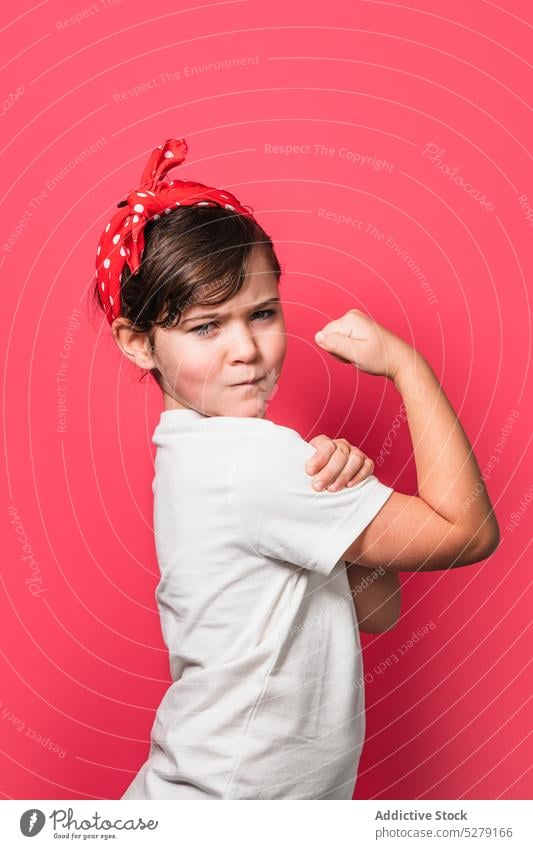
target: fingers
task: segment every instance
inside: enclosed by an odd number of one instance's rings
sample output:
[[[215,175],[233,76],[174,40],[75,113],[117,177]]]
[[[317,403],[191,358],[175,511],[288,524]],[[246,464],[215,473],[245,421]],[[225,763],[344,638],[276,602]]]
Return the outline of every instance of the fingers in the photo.
[[[315,453],[306,464],[305,469],[310,475],[323,469],[337,449],[335,441],[324,435],[320,435],[308,441],[317,449]]]
[[[347,336],[340,333],[324,331],[319,331],[315,336],[315,340],[320,346],[342,362],[349,364],[353,364],[355,359],[356,352],[354,340]]]
[[[374,466],[373,461],[357,448],[352,448],[350,455],[344,468],[332,483],[327,487],[329,492],[335,492],[345,487],[351,487],[367,478],[373,472]]]
[[[374,462],[368,457],[364,456],[363,464],[355,475],[346,483],[347,487],[351,487],[359,483],[360,483],[368,477],[373,474],[374,468]]]
[[[319,472],[313,480],[312,485],[318,491],[324,489],[334,482],[344,470],[349,460],[351,460],[351,477],[359,467],[354,468],[353,462],[354,458],[351,457],[352,446],[345,439],[330,440],[333,444],[333,450],[323,468],[316,466]],[[324,444],[324,450],[327,448]]]
[[[310,474],[318,473],[312,482],[313,487],[317,492],[326,489],[332,493],[346,487],[351,487],[367,478],[374,471],[374,462],[359,449],[353,446],[346,440],[341,438],[334,440],[324,435],[320,435],[310,440],[317,450],[307,463],[304,469]]]

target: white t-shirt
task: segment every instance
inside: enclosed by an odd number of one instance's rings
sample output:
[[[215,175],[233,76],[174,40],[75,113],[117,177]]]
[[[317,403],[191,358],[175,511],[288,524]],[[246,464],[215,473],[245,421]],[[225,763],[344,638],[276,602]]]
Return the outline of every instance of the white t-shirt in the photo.
[[[304,466],[316,449],[294,430],[265,419],[246,417],[205,417],[193,410],[164,410],[152,438],[157,447],[153,485],[155,542],[161,576],[156,593],[173,682],[159,705],[152,729],[149,756],[122,799],[351,799],[365,732],[363,673],[358,625],[342,554],[378,513],[393,491],[372,475],[358,485],[335,493],[315,491]]]

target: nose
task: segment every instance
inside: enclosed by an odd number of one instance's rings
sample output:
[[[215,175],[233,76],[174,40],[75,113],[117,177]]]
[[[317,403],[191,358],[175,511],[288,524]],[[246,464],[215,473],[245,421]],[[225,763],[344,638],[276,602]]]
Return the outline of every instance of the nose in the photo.
[[[256,359],[258,352],[258,347],[257,342],[253,334],[247,329],[237,329],[234,333],[232,338],[228,345],[228,357],[231,362],[250,362]]]

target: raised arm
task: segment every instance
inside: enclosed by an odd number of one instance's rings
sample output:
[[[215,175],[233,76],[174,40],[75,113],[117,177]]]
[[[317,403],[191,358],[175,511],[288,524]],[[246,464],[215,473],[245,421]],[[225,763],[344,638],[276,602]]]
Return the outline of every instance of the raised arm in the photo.
[[[391,379],[401,395],[405,406],[414,451],[418,486],[418,497],[394,492],[373,520],[345,551],[343,559],[370,568],[380,566],[389,571],[430,571],[452,568],[477,562],[490,555],[500,542],[498,524],[470,443],[452,407],[429,364],[416,350],[358,310],[352,310],[342,318],[327,326],[334,331],[321,346],[344,362],[351,362],[368,373],[385,375]]]

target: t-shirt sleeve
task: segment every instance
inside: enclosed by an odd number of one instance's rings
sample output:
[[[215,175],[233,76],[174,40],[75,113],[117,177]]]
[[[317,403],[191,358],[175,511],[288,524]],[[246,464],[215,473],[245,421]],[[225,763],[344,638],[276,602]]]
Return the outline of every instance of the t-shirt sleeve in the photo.
[[[357,485],[334,492],[313,490],[311,475],[306,472],[305,465],[317,450],[295,431],[272,423],[272,428],[264,430],[253,439],[245,442],[231,467],[230,494],[240,530],[251,547],[262,556],[291,563],[328,576],[344,552],[373,519],[394,491],[372,475]]]

